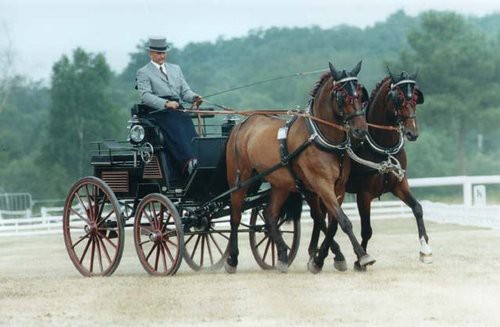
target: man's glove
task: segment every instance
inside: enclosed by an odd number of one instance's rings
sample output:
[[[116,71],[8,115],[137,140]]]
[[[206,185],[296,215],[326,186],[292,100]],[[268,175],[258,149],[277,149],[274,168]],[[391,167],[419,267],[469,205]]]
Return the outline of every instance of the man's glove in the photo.
[[[193,98],[193,105],[194,105],[198,107],[202,104],[203,100],[203,98],[201,96],[197,95],[196,94]]]

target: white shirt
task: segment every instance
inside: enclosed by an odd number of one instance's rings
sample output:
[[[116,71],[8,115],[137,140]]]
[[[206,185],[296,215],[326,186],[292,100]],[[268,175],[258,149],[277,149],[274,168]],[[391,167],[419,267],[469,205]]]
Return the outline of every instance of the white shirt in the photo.
[[[163,74],[166,74],[166,69],[164,65],[165,64],[160,65],[157,63],[151,60],[151,62],[161,73],[160,67],[162,68],[163,72]]]

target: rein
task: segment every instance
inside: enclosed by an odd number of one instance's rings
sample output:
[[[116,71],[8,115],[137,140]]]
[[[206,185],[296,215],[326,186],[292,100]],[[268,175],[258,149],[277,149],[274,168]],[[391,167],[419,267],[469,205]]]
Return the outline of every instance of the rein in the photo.
[[[332,122],[319,118],[315,117],[308,113],[295,110],[272,109],[264,110],[254,110],[238,111],[224,107],[226,109],[219,111],[207,111],[196,109],[173,109],[184,112],[197,114],[199,116],[206,113],[215,114],[222,114],[226,115],[228,114],[245,116],[260,115],[284,115],[302,117],[310,119],[345,132],[349,130],[343,126],[336,123]]]

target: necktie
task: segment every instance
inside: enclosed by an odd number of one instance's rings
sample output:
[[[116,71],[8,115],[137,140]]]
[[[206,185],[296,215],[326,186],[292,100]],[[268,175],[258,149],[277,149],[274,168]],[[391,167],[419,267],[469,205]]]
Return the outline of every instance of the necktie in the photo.
[[[163,69],[163,66],[160,66],[159,68],[161,73],[164,75],[167,80],[168,80],[168,76],[166,74]]]

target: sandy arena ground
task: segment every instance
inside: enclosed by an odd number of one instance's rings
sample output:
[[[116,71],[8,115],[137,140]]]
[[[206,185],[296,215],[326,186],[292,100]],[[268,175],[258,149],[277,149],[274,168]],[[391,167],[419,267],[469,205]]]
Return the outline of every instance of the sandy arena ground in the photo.
[[[334,271],[330,257],[321,274],[313,275],[307,271],[307,249],[311,225],[305,217],[302,227],[301,248],[287,275],[261,270],[254,261],[248,246],[247,235],[240,234],[240,263],[237,274],[229,275],[222,271],[215,273],[198,273],[191,271],[185,262],[175,277],[153,278],[146,274],[136,257],[132,238],[128,235],[124,256],[118,269],[111,278],[82,278],[68,258],[62,236],[0,237],[0,325],[50,326],[149,326],[153,325],[174,326],[198,325],[211,326],[340,326],[500,326],[500,231],[426,222],[434,254],[434,263],[426,265],[419,262],[415,220],[378,220],[373,222],[374,235],[369,246],[369,253],[378,260],[365,274],[353,271],[354,254],[345,234],[341,232],[337,237],[348,260],[349,270],[345,272]],[[356,233],[359,234],[359,223],[354,221]]]

